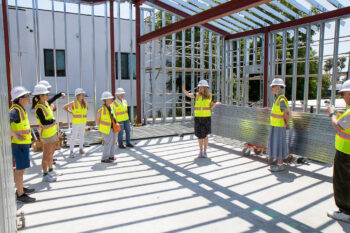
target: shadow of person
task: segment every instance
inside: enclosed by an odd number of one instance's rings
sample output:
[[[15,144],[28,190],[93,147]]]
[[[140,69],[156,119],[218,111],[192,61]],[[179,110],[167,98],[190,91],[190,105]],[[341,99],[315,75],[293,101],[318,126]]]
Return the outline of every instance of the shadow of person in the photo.
[[[42,182],[40,181],[39,183],[32,185],[32,189],[33,188],[35,189],[35,193],[34,194],[41,191],[48,191],[52,189],[52,187],[51,187],[49,182]],[[58,180],[57,182],[59,182]]]
[[[271,174],[272,174],[276,177],[279,182],[286,183],[291,183],[298,177],[293,173],[291,173],[288,168],[287,166],[286,170],[279,172],[271,172]]]
[[[102,171],[107,169],[108,167],[117,166],[118,163],[117,162],[107,163],[103,163],[99,162],[95,164],[90,168],[94,171]]]

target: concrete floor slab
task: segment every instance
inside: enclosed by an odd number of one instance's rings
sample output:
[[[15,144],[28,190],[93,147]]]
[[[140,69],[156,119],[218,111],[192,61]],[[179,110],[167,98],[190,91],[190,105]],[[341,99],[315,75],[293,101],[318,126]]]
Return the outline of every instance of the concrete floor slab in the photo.
[[[216,142],[211,137],[208,151],[209,159],[197,159],[198,147],[196,138],[190,134],[183,137],[158,138],[138,141],[135,148],[116,151],[117,162],[108,165],[100,163],[102,147],[98,145],[86,148],[87,155],[77,155],[75,159],[69,158],[69,149],[62,149],[56,152],[57,163],[56,167],[63,175],[58,177],[58,183],[41,183],[41,153],[32,153],[32,167],[25,173],[25,185],[36,188],[37,192],[31,196],[38,198],[36,203],[18,206],[18,211],[24,211],[26,220],[26,228],[20,232],[30,233],[35,232],[187,232],[328,232],[350,232],[350,224],[330,220],[326,215],[327,210],[336,210],[332,192],[332,169],[330,165],[312,162],[307,165],[291,165],[287,171],[271,174],[266,163],[261,157],[242,157],[239,149]]]

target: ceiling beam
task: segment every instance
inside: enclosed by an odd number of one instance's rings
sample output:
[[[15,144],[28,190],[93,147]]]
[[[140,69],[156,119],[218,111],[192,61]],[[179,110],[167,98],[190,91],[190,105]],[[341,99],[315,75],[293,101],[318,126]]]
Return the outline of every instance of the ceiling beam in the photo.
[[[158,39],[165,36],[193,27],[204,24],[213,20],[239,12],[271,1],[272,0],[231,0],[231,1],[224,3],[210,9],[197,14],[192,16],[189,16],[175,23],[168,25],[157,30],[151,32],[140,37],[139,43],[146,43],[152,40]]]
[[[313,23],[320,21],[327,20],[333,18],[345,16],[350,14],[350,7],[347,7],[343,8],[314,15],[298,19],[293,20],[288,22],[284,22],[282,23],[256,29],[239,33],[233,34],[225,37],[225,40],[229,40],[236,39],[261,33],[278,30],[289,28],[306,24]]]

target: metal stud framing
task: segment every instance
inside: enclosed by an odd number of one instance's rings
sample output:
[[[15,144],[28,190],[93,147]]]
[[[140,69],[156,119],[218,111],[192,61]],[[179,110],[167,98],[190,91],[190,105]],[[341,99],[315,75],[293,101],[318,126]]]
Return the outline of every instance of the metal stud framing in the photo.
[[[322,75],[323,63],[324,45],[324,38],[325,24],[324,22],[320,24],[319,51],[318,70],[318,75],[317,94],[317,108],[316,113],[319,114],[320,114],[321,102],[321,98],[322,98],[321,94],[322,82]]]
[[[334,105],[336,105],[335,104],[336,84],[338,72],[337,68],[334,67],[337,67],[338,58],[339,42],[339,37],[340,23],[340,19],[337,19],[335,22],[334,42],[333,59],[333,68],[331,84],[332,85],[331,100],[331,104]]]
[[[303,111],[306,112],[307,112],[308,102],[309,88],[309,84],[310,62],[309,64],[310,56],[310,50],[311,34],[311,30],[310,25],[307,26],[306,38],[306,42],[305,61],[305,67],[304,86],[304,100]]]

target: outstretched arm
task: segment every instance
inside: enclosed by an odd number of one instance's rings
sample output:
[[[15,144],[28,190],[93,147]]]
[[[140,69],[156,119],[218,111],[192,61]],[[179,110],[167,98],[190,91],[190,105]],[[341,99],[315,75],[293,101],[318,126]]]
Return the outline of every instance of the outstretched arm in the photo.
[[[221,102],[217,102],[215,103],[211,102],[210,107],[212,109],[213,109],[217,106],[223,104]]]
[[[186,96],[190,98],[195,98],[194,94],[193,93],[189,93],[185,88],[185,84],[183,84],[182,87],[182,89]]]

